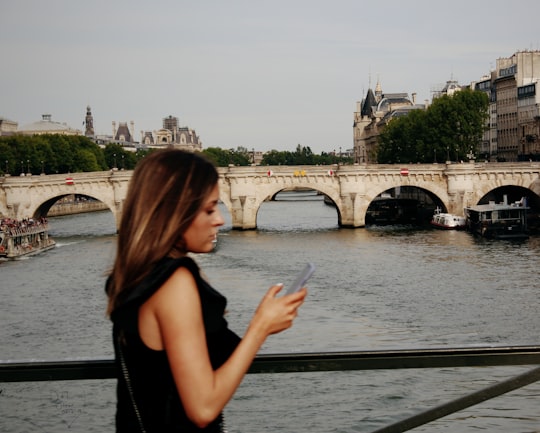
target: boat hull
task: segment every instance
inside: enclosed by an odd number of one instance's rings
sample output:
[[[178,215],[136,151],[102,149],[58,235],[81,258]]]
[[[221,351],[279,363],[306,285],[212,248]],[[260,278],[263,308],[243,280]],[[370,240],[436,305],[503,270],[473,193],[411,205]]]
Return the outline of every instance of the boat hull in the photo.
[[[461,225],[450,225],[442,224],[435,222],[431,221],[430,223],[432,227],[439,229],[446,230],[465,230],[466,226],[465,224]]]
[[[466,228],[466,221],[465,217],[460,216],[447,213],[436,212],[433,216],[430,225],[438,229],[449,230],[462,230]]]
[[[13,254],[6,254],[2,257],[1,255],[0,257],[9,260],[16,260],[36,255],[54,248],[56,247],[56,242],[51,240],[47,245],[20,252]]]
[[[465,212],[467,224],[467,229],[474,234],[487,238],[494,239],[503,239],[514,240],[527,239],[529,236],[527,226],[527,212],[529,209],[526,205],[526,200],[523,199],[519,202],[508,204],[505,197],[504,203],[497,203],[491,202],[488,204],[473,206],[465,208]]]
[[[530,235],[520,227],[514,227],[494,226],[486,227],[488,226],[468,225],[468,230],[474,234],[488,239],[511,240],[515,240],[528,239]]]

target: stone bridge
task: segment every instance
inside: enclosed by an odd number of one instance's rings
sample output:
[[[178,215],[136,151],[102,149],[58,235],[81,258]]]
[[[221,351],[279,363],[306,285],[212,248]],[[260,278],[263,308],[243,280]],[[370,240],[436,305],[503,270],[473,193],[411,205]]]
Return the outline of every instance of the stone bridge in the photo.
[[[409,166],[387,165],[299,166],[256,166],[219,168],[220,197],[230,212],[233,228],[245,230],[257,228],[257,213],[262,203],[284,190],[307,188],[315,190],[328,196],[336,205],[339,225],[343,227],[364,227],[366,212],[371,202],[380,194],[394,188],[406,186],[419,188],[429,195],[447,211],[461,215],[465,206],[477,204],[490,192],[503,187],[516,187],[522,189],[522,195],[528,196],[536,211],[540,208],[540,163],[536,162],[513,163],[414,164]],[[10,176],[0,179],[0,215],[17,219],[45,216],[50,208],[58,199],[71,194],[85,195],[105,203],[114,215],[118,226],[122,212],[122,208],[132,171],[109,171],[105,172],[76,173],[68,175]]]

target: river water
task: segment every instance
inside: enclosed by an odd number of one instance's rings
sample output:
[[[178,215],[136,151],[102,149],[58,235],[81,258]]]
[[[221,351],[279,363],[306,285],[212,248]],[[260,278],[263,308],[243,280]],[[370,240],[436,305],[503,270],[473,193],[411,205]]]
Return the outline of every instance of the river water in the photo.
[[[491,241],[476,238],[467,233],[393,226],[356,229],[338,229],[336,209],[324,204],[321,197],[310,193],[281,193],[277,201],[264,203],[258,214],[257,231],[232,231],[228,213],[215,252],[195,257],[214,286],[228,297],[228,322],[241,335],[265,290],[274,283],[289,283],[308,260],[318,267],[308,285],[310,293],[293,328],[270,338],[260,352],[268,353],[539,344],[540,340],[540,236],[521,242]],[[106,300],[103,289],[106,271],[112,263],[115,246],[115,223],[109,211],[50,219],[51,235],[57,242],[57,248],[24,260],[0,263],[0,360],[111,359],[110,324],[104,314]],[[469,368],[248,375],[225,411],[230,433],[285,432],[368,432],[525,371],[530,367]],[[105,432],[114,430],[115,384],[114,380],[0,384],[0,432]],[[417,432],[540,432],[540,382],[413,430]]]

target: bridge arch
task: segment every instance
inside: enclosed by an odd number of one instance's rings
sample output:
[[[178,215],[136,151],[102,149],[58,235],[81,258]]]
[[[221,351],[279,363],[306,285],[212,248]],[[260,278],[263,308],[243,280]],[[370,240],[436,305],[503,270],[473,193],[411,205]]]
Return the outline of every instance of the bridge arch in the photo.
[[[470,205],[484,204],[491,200],[492,201],[501,202],[504,195],[507,195],[509,201],[518,201],[521,197],[526,196],[535,203],[537,203],[540,207],[540,180],[536,180],[530,184],[526,185],[513,181],[497,182],[493,181],[486,184],[482,184],[475,192],[472,198],[474,202]]]
[[[263,203],[274,198],[278,194],[284,191],[297,189],[307,189],[316,191],[327,196],[336,206],[338,218],[338,224],[341,225],[342,206],[342,202],[336,188],[323,183],[316,183],[303,182],[296,185],[289,179],[290,182],[283,182],[269,183],[265,185],[258,185],[253,195],[247,195],[234,198],[232,196],[230,183],[226,181],[224,177],[220,177],[219,185],[220,189],[220,199],[228,210],[232,218],[233,227],[239,229],[253,229],[257,227],[257,216]]]
[[[87,194],[73,192],[69,194],[64,194],[48,197],[50,198],[44,198],[44,200],[41,204],[37,205],[36,209],[32,212],[31,212],[34,218],[44,217],[47,216],[52,206],[60,200],[65,197],[74,196],[90,198],[102,203],[112,212],[116,220],[115,210],[109,205],[98,197],[90,196]]]
[[[530,208],[540,211],[540,195],[530,188],[514,185],[505,185],[494,188],[482,196],[481,196],[476,204],[485,204],[491,201],[498,203],[502,202],[505,200],[509,203],[520,201],[522,197],[526,197]]]
[[[337,193],[335,189],[327,187],[323,184],[316,184],[309,187],[304,187],[301,189],[292,189],[297,191],[304,190],[308,190],[315,191],[324,195],[330,199],[334,204],[337,211],[338,225],[341,225],[341,216],[342,212],[341,207],[342,204]],[[257,200],[254,204],[256,208],[256,214],[258,215],[262,205],[265,201],[273,199],[280,192],[292,190],[290,188],[277,185],[270,189],[267,196],[263,198],[263,195],[259,196]]]

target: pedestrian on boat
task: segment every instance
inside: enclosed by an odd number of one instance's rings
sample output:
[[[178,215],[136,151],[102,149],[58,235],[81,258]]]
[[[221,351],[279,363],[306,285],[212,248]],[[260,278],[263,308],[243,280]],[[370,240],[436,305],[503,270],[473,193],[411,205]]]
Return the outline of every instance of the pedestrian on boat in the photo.
[[[153,152],[139,162],[132,176],[123,209],[115,261],[106,285],[109,302],[107,311],[113,323],[113,340],[118,371],[116,425],[116,432],[183,432],[225,432],[223,409],[235,392],[267,337],[291,327],[307,293],[305,288],[294,294],[277,297],[282,288],[281,284],[270,287],[259,304],[242,339],[231,331],[224,317],[227,300],[207,282],[198,266],[188,253],[207,253],[213,251],[219,227],[225,223],[218,208],[219,191],[217,169],[200,154],[168,149]]]

